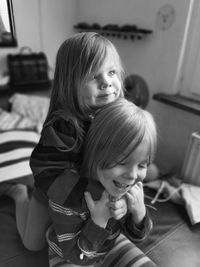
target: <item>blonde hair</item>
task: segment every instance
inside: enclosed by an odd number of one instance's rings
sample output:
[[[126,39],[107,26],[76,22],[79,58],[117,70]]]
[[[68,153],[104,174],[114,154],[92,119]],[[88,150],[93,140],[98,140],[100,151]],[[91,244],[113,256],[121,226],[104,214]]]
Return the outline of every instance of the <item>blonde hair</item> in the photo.
[[[121,98],[112,103],[108,104],[99,110],[93,121],[86,137],[84,152],[84,157],[82,167],[82,174],[92,178],[97,177],[97,168],[102,169],[109,168],[122,161],[131,153],[133,152],[144,139],[147,140],[149,148],[149,163],[153,161],[157,143],[157,131],[155,122],[151,114],[147,111],[142,109],[126,99]]]
[[[74,35],[62,43],[57,53],[55,70],[49,110],[45,124],[46,126],[56,114],[65,118],[71,119],[75,126],[79,139],[82,134],[80,125],[82,120],[88,119],[89,113],[79,104],[79,91],[83,89],[85,84],[91,75],[96,72],[104,60],[106,56],[108,49],[111,49],[118,71],[119,79],[121,80],[122,88],[120,93],[120,97],[124,96],[123,79],[124,81],[124,72],[119,54],[113,44],[106,38],[94,32],[89,32],[85,33],[79,33]]]

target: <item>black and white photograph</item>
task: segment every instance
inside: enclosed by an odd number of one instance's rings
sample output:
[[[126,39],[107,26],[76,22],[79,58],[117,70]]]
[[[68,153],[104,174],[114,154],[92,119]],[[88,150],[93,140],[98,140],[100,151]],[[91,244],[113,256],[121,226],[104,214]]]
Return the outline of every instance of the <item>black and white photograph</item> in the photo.
[[[200,30],[200,0],[19,0],[0,0],[0,267],[200,267]]]

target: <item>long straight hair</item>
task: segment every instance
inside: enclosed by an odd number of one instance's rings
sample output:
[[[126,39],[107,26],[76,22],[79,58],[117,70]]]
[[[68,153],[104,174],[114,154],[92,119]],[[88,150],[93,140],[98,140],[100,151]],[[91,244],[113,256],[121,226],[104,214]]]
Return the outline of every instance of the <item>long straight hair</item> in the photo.
[[[123,160],[139,146],[144,139],[146,139],[149,150],[149,165],[153,160],[156,149],[157,135],[156,124],[151,114],[147,111],[142,109],[126,99],[117,99],[115,102],[108,104],[98,111],[93,121],[86,137],[84,149],[84,156],[81,173],[85,176],[97,178],[97,169],[106,169],[112,167]]]
[[[74,35],[62,43],[57,53],[55,70],[50,103],[48,114],[45,122],[44,127],[53,121],[56,115],[68,119],[70,119],[74,125],[77,133],[77,139],[82,139],[82,133],[81,121],[88,119],[89,114],[90,112],[85,110],[79,103],[79,93],[84,87],[89,78],[94,73],[99,69],[106,56],[108,49],[112,51],[114,62],[116,63],[116,67],[118,71],[119,78],[121,81],[121,88],[120,97],[124,96],[123,79],[124,81],[124,71],[120,57],[114,45],[106,38],[94,32],[89,32],[85,33],[79,33]]]

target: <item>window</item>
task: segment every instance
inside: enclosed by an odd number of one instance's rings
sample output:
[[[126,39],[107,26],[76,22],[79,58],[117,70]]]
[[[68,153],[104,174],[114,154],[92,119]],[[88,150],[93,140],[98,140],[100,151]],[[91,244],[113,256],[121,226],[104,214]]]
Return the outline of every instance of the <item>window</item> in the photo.
[[[175,87],[175,91],[184,96],[191,98],[200,100],[200,29],[200,0],[190,0],[190,2],[185,30],[184,37],[181,49],[179,58],[179,62],[176,75]]]
[[[12,0],[0,0],[0,47],[4,47],[13,46],[13,47],[17,46],[16,34],[15,29],[13,12],[12,5]]]

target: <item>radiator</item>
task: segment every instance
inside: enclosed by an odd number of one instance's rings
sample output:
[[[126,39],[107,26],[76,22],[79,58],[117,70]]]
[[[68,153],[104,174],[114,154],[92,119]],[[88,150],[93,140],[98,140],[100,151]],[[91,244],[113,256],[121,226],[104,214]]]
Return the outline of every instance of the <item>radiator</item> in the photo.
[[[200,186],[200,132],[193,132],[190,137],[186,153],[182,169],[181,174],[182,177],[184,182]]]

